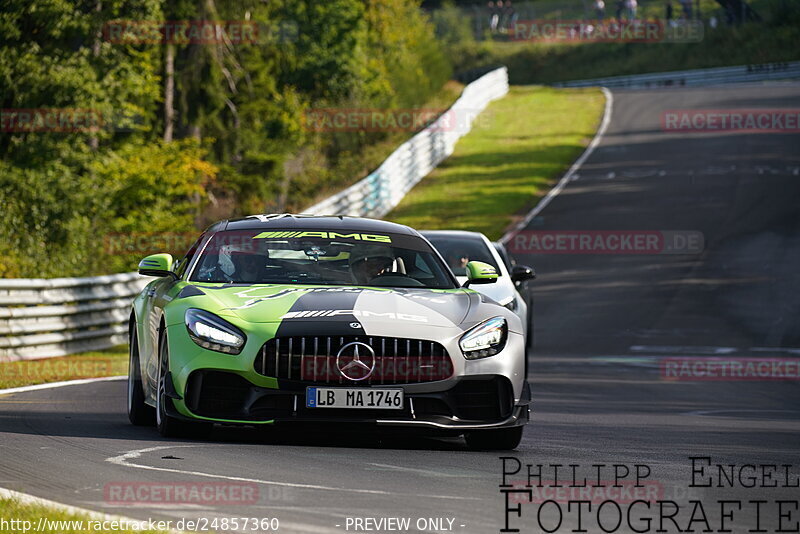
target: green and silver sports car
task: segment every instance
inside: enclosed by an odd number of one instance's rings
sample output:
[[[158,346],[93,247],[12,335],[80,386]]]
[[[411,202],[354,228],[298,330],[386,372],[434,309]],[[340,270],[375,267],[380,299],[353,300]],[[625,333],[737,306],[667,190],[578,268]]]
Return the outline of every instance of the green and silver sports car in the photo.
[[[430,243],[412,228],[383,221],[340,216],[260,215],[216,223],[205,231],[182,258],[175,262],[169,253],[146,256],[139,265],[140,274],[157,277],[135,298],[130,319],[130,369],[128,383],[128,414],[135,425],[156,424],[162,435],[175,436],[210,428],[214,423],[238,425],[282,425],[300,422],[405,427],[465,437],[470,448],[507,449],[517,447],[529,415],[530,392],[525,375],[524,329],[517,315],[468,286],[497,281],[494,267],[478,262],[468,263],[468,281],[462,286]]]

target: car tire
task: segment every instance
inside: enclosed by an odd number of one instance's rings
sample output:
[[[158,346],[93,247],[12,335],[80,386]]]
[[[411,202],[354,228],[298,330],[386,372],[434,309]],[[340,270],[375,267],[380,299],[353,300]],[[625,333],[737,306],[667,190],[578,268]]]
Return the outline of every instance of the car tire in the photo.
[[[499,429],[474,431],[466,433],[464,437],[468,447],[473,450],[483,450],[487,451],[496,450],[513,450],[520,444],[523,434],[524,426],[518,426],[514,427]]]
[[[132,324],[129,339],[129,366],[127,384],[128,391],[127,398],[127,409],[128,417],[131,423],[136,426],[153,426],[156,422],[156,413],[154,408],[146,404],[145,399],[141,374],[138,339],[135,324]]]
[[[169,352],[166,333],[163,327],[159,335],[159,365],[156,415],[156,426],[161,436],[171,438],[198,438],[208,434],[214,426],[210,423],[194,423],[180,420],[167,415],[167,407],[171,408],[172,399],[166,395],[166,381],[169,374]]]

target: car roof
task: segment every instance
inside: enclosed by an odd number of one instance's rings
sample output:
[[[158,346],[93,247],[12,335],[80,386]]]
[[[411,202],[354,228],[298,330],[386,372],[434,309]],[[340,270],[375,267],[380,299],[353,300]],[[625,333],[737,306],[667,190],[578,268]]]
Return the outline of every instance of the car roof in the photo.
[[[380,220],[342,215],[323,215],[291,214],[285,213],[283,214],[262,214],[227,220],[214,224],[209,230],[214,231],[269,228],[292,229],[312,229],[317,230],[321,228],[330,231],[346,231],[392,233],[419,236],[418,232],[407,226]]]
[[[485,238],[484,234],[478,232],[457,230],[423,230],[419,232],[424,236],[428,236],[449,238],[467,238],[479,240],[483,240]]]

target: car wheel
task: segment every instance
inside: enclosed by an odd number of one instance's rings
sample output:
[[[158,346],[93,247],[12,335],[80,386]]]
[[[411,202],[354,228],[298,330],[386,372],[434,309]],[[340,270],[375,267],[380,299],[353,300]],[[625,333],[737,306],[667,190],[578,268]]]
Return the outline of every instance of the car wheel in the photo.
[[[168,403],[172,403],[172,399],[166,395],[166,381],[169,377],[169,350],[165,330],[162,329],[159,336],[159,364],[156,419],[156,425],[159,432],[163,437],[177,438],[192,437],[200,437],[208,433],[212,429],[213,425],[209,423],[193,423],[179,420],[167,414]]]
[[[465,439],[469,448],[475,450],[512,450],[516,448],[521,441],[523,434],[524,426],[515,426],[517,427],[498,429],[473,431],[465,434]]]
[[[155,424],[155,410],[150,406],[146,404],[141,376],[139,352],[138,337],[134,324],[130,337],[129,344],[129,365],[127,385],[127,411],[129,420],[133,425],[140,426],[151,426]]]

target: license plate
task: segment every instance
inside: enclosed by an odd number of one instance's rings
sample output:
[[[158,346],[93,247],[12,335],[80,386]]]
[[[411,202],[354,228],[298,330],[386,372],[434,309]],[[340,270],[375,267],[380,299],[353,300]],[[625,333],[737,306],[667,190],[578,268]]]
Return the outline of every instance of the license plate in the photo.
[[[306,406],[310,408],[392,409],[402,409],[404,405],[403,389],[342,388],[307,387]]]

